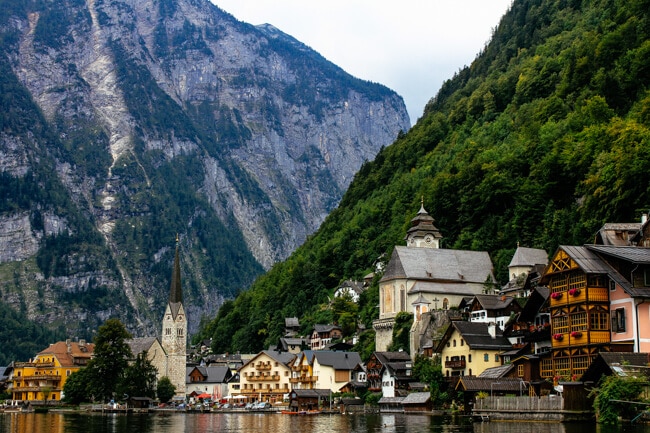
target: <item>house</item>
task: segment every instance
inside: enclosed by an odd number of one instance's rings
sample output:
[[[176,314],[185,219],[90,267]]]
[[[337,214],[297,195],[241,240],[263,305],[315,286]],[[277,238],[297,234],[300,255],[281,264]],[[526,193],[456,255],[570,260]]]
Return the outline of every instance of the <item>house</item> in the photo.
[[[342,386],[339,390],[339,392],[344,393],[350,393],[360,395],[365,392],[368,388],[367,373],[364,364],[360,364],[351,371],[351,375],[352,379],[346,384]]]
[[[295,389],[290,392],[289,397],[290,402],[289,405],[290,409],[294,411],[314,411],[331,408],[332,392],[330,389]]]
[[[650,249],[632,246],[587,245],[583,246],[559,246],[539,283],[548,286],[550,293],[549,309],[551,318],[552,348],[552,357],[541,362],[541,377],[565,381],[582,376],[600,352],[650,352],[650,310],[639,307],[650,300],[650,289],[646,275],[650,275]]]
[[[186,380],[186,391],[189,396],[193,393],[197,395],[204,394],[210,394],[213,400],[217,401],[229,395],[228,384],[233,375],[230,369],[226,366],[211,367],[195,366],[186,368],[187,373]]]
[[[425,211],[423,203],[417,215],[411,221],[411,225],[406,235],[406,246],[396,246],[386,267],[384,274],[379,283],[379,318],[372,323],[376,334],[376,350],[385,352],[391,343],[395,318],[399,312],[415,313],[414,329],[418,327],[418,318],[430,308],[447,310],[458,305],[464,297],[483,293],[491,287],[494,280],[492,263],[487,252],[443,249],[439,246],[442,236],[437,228],[433,225],[434,219]],[[420,352],[419,338],[411,342],[411,357]]]
[[[291,363],[294,359],[296,355],[287,352],[271,351],[267,350],[260,352],[247,363],[239,369],[239,393],[235,393],[244,396],[253,401],[264,401],[272,403],[283,401],[284,394],[288,394],[290,390]]]
[[[275,349],[294,354],[297,354],[304,350],[310,346],[310,342],[308,338],[290,337],[283,337],[279,339],[278,344]],[[271,347],[270,350],[274,350]]]
[[[314,388],[321,389],[328,389],[334,392],[339,392],[339,390],[353,379],[353,372],[358,371],[358,367],[362,364],[361,358],[357,352],[319,351],[313,351],[312,373],[315,379]]]
[[[365,287],[363,282],[361,282],[350,280],[346,280],[338,286],[334,294],[334,297],[342,297],[346,296],[350,298],[353,302],[358,303],[360,295],[362,294],[366,287]]]
[[[300,328],[299,319],[296,317],[287,317],[289,318],[285,318],[285,334],[283,334],[287,337],[293,337],[299,334],[300,332]]]
[[[313,366],[314,352],[310,350],[299,352],[290,364],[291,372],[290,384],[294,390],[299,389],[313,389],[316,379],[313,373]]]
[[[430,392],[412,392],[407,395],[402,401],[402,405],[404,413],[431,412],[433,409],[433,401],[432,403]]]
[[[539,278],[541,273],[548,263],[548,253],[542,249],[523,247],[518,246],[508,267],[510,281],[500,289],[499,294],[520,297],[526,297],[530,294],[531,285],[527,284],[531,278]]]
[[[522,308],[515,298],[503,295],[498,295],[480,294],[474,296],[471,303],[468,305],[469,319],[472,322],[482,322],[484,323],[495,322],[500,330],[504,330],[506,323],[513,317],[520,313]]]
[[[61,400],[64,386],[67,379],[71,374],[85,367],[92,356],[94,349],[94,344],[80,340],[76,342],[67,340],[55,343],[40,352],[30,362],[15,362],[13,370],[12,399],[17,400],[35,402],[44,402],[48,401],[57,402]]]
[[[580,381],[591,386],[597,386],[603,376],[608,376],[615,375],[623,377],[633,377],[648,378],[650,375],[650,353],[608,352],[599,353],[582,376],[581,375]]]
[[[381,392],[384,397],[391,397],[405,395],[409,388],[409,384],[415,380],[412,377],[412,361],[410,355],[406,352],[377,352],[372,354],[366,365],[368,385],[369,391],[376,392]]]
[[[463,376],[477,376],[487,368],[501,365],[501,353],[510,350],[512,346],[509,341],[498,328],[494,322],[488,323],[460,321],[452,321],[436,349],[436,353],[438,353],[443,361],[443,373],[446,377]]]
[[[504,333],[515,348],[520,348],[530,344],[532,353],[539,354],[550,352],[551,348],[551,331],[550,314],[547,307],[548,301],[550,294],[548,288],[539,286],[533,289],[527,299],[521,310],[514,319],[507,326]]]
[[[326,348],[334,340],[338,340],[342,338],[342,330],[339,326],[330,324],[326,325],[320,324],[316,324],[312,333],[310,343],[311,350],[322,350]]]

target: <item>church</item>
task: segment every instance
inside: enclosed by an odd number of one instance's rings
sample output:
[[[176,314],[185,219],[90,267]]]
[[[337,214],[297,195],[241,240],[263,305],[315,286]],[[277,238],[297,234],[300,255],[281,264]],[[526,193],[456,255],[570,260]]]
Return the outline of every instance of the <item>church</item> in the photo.
[[[128,341],[134,356],[146,349],[148,357],[158,372],[157,377],[158,381],[165,376],[169,378],[176,390],[176,396],[185,397],[186,381],[187,328],[187,318],[183,304],[180,267],[179,248],[179,240],[177,236],[176,243],[176,248],[168,301],[162,321],[162,334],[160,338],[156,337],[135,338]]]
[[[422,201],[420,211],[411,221],[411,225],[406,234],[406,246],[396,246],[388,263],[384,274],[379,283],[379,319],[373,322],[373,327],[376,333],[376,351],[386,351],[391,343],[395,318],[399,312],[413,313],[414,321],[412,332],[419,327],[418,322],[424,313],[433,310],[447,310],[457,307],[463,299],[477,294],[486,293],[487,287],[495,281],[492,262],[487,252],[445,249],[441,247],[442,234],[434,225],[434,220],[425,209]],[[411,356],[417,353],[418,347],[411,346]]]

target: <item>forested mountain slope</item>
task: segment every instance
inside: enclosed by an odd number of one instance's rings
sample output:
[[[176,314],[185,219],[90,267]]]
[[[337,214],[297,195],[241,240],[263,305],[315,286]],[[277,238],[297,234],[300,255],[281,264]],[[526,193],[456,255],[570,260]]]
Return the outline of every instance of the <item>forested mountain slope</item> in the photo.
[[[460,70],[427,105],[416,126],[360,169],[339,205],[311,238],[286,261],[277,265],[237,299],[226,304],[199,337],[212,337],[214,351],[255,351],[275,342],[282,332],[285,317],[299,316],[305,329],[313,322],[341,319],[343,313],[326,304],[338,282],[346,278],[362,278],[380,256],[388,257],[394,246],[402,244],[408,222],[418,212],[420,197],[443,235],[443,247],[489,251],[500,283],[507,281],[507,266],[517,245],[543,248],[551,255],[559,244],[589,244],[602,223],[639,221],[641,212],[650,209],[650,25],[648,0],[516,0],[494,31],[492,39],[471,65]],[[358,314],[368,329],[377,312],[376,284],[362,299]]]
[[[253,279],[274,263],[285,258],[311,234],[337,204],[359,167],[411,126],[402,98],[387,87],[354,78],[297,40],[268,25],[255,27],[238,21],[206,0],[1,0],[0,5],[0,269],[0,311],[10,308],[14,313],[0,317],[0,326],[11,350],[21,347],[33,322],[44,331],[55,330],[59,338],[88,338],[107,317],[119,317],[136,336],[158,334],[169,286],[176,234],[180,236],[185,304],[192,332],[203,316],[213,316],[222,301],[249,287]],[[16,356],[26,360],[35,353],[6,351],[0,357],[0,365]],[[42,345],[47,346],[53,337],[45,337]]]

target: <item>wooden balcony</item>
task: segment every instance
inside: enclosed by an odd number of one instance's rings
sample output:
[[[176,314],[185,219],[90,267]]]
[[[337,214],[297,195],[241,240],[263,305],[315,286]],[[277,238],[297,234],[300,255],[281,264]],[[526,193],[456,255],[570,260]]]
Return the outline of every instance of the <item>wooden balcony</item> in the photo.
[[[609,294],[607,288],[593,287],[588,287],[590,288],[582,289],[568,290],[555,293],[551,293],[550,300],[550,304],[551,308],[564,306],[566,305],[579,304],[587,302],[609,302]]]
[[[290,383],[308,383],[315,382],[319,379],[318,378],[317,376],[302,376],[294,378],[290,378]]]
[[[609,331],[581,331],[577,334],[571,332],[559,334],[553,334],[551,339],[553,348],[557,348],[574,347],[599,344],[607,344],[611,342]],[[556,335],[562,335],[559,339]]]
[[[35,368],[51,368],[55,367],[55,366],[54,362],[16,362],[14,366],[14,369],[19,368],[30,368],[28,367]]]
[[[268,371],[272,369],[272,367],[270,364],[258,363],[255,365],[255,369],[262,371]]]
[[[279,381],[281,376],[277,375],[251,375],[247,377],[246,376],[246,380],[251,381]]]
[[[466,360],[452,360],[450,361],[445,361],[445,368],[456,369],[464,369],[466,366]]]
[[[57,375],[26,375],[22,377],[25,381],[30,380],[36,380],[40,381],[44,380],[53,381],[59,381],[61,380],[61,376]]]

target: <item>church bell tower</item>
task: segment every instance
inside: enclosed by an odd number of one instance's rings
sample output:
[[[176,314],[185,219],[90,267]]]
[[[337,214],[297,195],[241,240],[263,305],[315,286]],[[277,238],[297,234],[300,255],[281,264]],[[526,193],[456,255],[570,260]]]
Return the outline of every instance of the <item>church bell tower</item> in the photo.
[[[162,323],[162,346],[166,353],[167,359],[166,375],[176,388],[176,395],[185,396],[186,357],[187,345],[187,318],[183,307],[179,253],[179,239],[177,234],[175,255],[168,303],[164,315]]]

